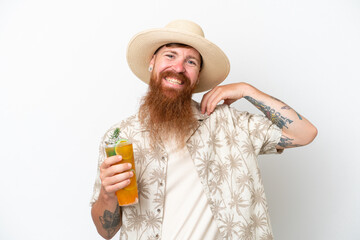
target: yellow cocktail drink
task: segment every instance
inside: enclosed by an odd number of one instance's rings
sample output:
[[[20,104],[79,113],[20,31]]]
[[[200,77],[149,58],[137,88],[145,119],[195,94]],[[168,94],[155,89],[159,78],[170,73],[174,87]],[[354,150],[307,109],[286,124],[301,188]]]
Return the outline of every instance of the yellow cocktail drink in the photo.
[[[125,139],[121,139],[115,144],[106,146],[105,149],[107,157],[115,155],[121,155],[123,160],[119,162],[119,164],[124,163],[129,163],[132,165],[132,169],[129,170],[134,172],[134,176],[130,178],[130,184],[126,187],[116,192],[117,197],[119,205],[123,206],[135,204],[138,202],[138,192],[136,179],[134,157],[133,150],[133,146],[130,140]]]

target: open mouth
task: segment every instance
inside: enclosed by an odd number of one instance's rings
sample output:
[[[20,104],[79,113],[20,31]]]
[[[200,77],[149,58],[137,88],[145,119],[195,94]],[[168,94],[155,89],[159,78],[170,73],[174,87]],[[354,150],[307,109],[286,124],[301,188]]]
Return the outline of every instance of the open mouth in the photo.
[[[179,85],[183,85],[184,83],[184,82],[178,79],[170,77],[165,77],[164,79],[168,82],[169,82],[173,84]]]

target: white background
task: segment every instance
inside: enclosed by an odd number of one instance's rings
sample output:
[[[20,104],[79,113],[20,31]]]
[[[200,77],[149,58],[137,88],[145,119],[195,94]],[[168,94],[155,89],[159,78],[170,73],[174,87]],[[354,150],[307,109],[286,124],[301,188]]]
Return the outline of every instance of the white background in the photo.
[[[141,96],[146,92],[146,86],[133,75],[127,65],[125,56],[127,43],[134,34],[145,29],[161,27],[175,19],[187,19],[195,21],[203,27],[206,37],[221,47],[228,56],[232,65],[231,73],[224,83],[245,81],[282,100],[313,122],[320,134],[310,146],[288,150],[279,156],[263,156],[259,159],[268,201],[275,239],[360,239],[360,201],[359,122],[360,115],[358,98],[360,74],[360,2],[356,0],[250,0],[117,1],[65,0],[60,1],[34,0],[30,1],[0,0],[0,161],[0,240],[31,239],[37,240],[58,239],[100,239],[91,220],[89,203],[96,172],[98,144],[105,130],[111,125],[136,112]],[[244,99],[232,104],[240,110],[259,112]],[[193,97],[200,101],[202,93]]]

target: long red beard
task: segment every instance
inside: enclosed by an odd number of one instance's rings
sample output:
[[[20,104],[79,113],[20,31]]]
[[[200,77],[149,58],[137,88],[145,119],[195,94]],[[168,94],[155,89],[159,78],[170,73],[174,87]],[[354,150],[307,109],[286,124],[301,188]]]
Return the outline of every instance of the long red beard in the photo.
[[[139,112],[139,118],[142,124],[144,124],[150,131],[150,136],[153,146],[160,141],[160,137],[166,140],[175,137],[178,147],[184,147],[186,139],[185,138],[189,136],[191,130],[195,128],[197,121],[194,115],[191,107],[192,95],[194,87],[186,76],[172,72],[164,72],[159,75],[159,80],[153,73],[151,76],[148,93],[143,97]],[[170,88],[162,86],[162,78],[171,76],[180,79],[184,82],[184,87],[180,90]]]

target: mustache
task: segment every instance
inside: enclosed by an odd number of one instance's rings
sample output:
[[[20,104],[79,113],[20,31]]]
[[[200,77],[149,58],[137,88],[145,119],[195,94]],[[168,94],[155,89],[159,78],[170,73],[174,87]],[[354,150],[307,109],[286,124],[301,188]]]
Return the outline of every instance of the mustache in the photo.
[[[172,71],[167,71],[160,73],[159,78],[161,79],[169,77],[171,78],[175,78],[181,81],[181,84],[188,85],[190,85],[190,79],[186,76],[185,75],[185,74],[181,72],[179,73]]]

